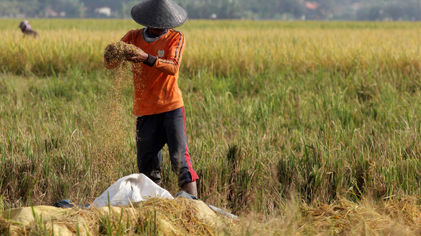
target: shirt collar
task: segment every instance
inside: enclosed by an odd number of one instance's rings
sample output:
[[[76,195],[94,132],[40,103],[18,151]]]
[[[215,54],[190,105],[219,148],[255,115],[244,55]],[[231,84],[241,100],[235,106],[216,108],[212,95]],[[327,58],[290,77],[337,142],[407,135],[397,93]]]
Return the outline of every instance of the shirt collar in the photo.
[[[168,32],[168,29],[165,29],[162,34],[158,36],[152,35],[148,33],[148,28],[145,28],[143,31],[143,36],[146,42],[150,43],[155,41]]]

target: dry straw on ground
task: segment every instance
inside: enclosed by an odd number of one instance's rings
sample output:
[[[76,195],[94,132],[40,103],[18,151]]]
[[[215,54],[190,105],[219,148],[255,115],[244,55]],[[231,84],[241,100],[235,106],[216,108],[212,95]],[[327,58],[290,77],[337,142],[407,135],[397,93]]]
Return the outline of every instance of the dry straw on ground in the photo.
[[[131,207],[107,207],[96,209],[87,210],[77,209],[61,209],[48,206],[28,207],[17,209],[12,209],[0,215],[0,235],[10,233],[14,235],[42,234],[67,235],[79,234],[100,235],[106,234],[111,235],[136,234],[158,235],[213,235],[221,225],[230,221],[217,216],[204,202],[180,198],[174,200],[160,199],[151,199],[145,202],[138,203]]]
[[[108,207],[87,210],[77,209],[62,209],[46,206],[30,207],[8,210],[0,214],[0,234],[11,233],[15,235],[41,234],[50,234],[54,231],[55,235],[71,235],[78,232],[82,235],[88,234],[93,235],[120,235],[124,234],[169,235],[267,235],[421,235],[421,208],[415,203],[416,199],[391,200],[377,203],[367,200],[358,204],[344,199],[331,204],[300,205],[296,201],[286,202],[285,208],[281,216],[272,217],[268,216],[262,218],[254,215],[250,218],[242,217],[238,220],[234,220],[217,215],[201,201],[196,201],[180,198],[172,200],[154,198],[144,202],[137,203],[130,207]]]
[[[281,217],[277,216],[273,218],[268,217],[258,220],[259,216],[253,214],[249,216],[249,220],[245,218],[239,222],[242,236],[247,233],[253,235],[260,234],[264,232],[274,235],[380,235],[421,235],[421,209],[420,205],[416,203],[417,199],[408,197],[409,198],[376,202],[372,200],[366,199],[358,203],[343,199],[334,202],[330,204],[320,203],[316,203],[309,205],[299,203],[295,201],[286,202]]]

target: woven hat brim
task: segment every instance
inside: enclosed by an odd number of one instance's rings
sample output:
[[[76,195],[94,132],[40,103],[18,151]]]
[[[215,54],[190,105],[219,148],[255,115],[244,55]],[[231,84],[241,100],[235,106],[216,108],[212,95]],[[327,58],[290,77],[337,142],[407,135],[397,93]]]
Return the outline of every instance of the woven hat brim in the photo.
[[[149,27],[159,28],[166,29],[175,28],[180,26],[184,24],[187,19],[187,12],[181,7],[174,2],[170,0],[146,0],[134,6],[131,11],[131,15],[133,19],[138,23],[144,26]]]

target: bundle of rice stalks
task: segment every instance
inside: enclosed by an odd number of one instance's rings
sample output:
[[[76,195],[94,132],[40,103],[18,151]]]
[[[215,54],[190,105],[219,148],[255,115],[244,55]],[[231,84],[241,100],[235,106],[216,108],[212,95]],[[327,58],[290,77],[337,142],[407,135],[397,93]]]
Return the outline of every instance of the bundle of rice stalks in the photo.
[[[120,41],[108,45],[105,50],[104,56],[107,61],[111,63],[120,63],[123,61],[128,59],[128,58],[136,56],[140,54],[140,49],[134,45],[125,43],[125,42]]]
[[[52,235],[74,235],[78,234],[83,235],[134,235],[213,235],[218,234],[218,227],[225,224],[231,220],[221,218],[214,213],[204,202],[178,198],[174,200],[152,198],[145,202],[138,203],[131,207],[106,207],[95,209],[61,209],[49,206],[43,206],[27,207],[16,209],[11,209],[0,215],[0,235]]]
[[[151,199],[145,202],[141,202],[136,205],[137,212],[138,214],[137,231],[150,233],[151,227],[157,231],[162,233],[165,235],[213,235],[216,231],[218,227],[222,225],[222,221],[207,205],[200,201],[194,201],[182,198],[177,198],[173,200],[159,199]],[[225,218],[226,222],[231,221]]]

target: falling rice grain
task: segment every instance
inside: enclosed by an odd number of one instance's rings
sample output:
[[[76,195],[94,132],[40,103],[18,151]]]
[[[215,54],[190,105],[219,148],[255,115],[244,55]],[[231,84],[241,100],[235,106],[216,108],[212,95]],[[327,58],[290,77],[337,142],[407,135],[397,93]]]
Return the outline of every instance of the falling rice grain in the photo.
[[[117,69],[112,71],[109,76],[112,78],[112,86],[103,103],[104,114],[97,120],[97,132],[98,144],[96,154],[97,156],[95,165],[97,169],[102,171],[104,175],[109,177],[110,181],[114,181],[118,176],[113,176],[114,170],[117,166],[121,166],[120,154],[129,146],[128,141],[128,137],[133,137],[129,130],[130,128],[126,106],[124,103],[124,98],[123,91],[127,86],[126,82],[130,76],[130,64],[133,73],[141,74],[141,65],[138,63],[126,63],[128,58],[138,55],[140,51],[136,46],[122,42],[117,42],[108,45],[105,50],[104,57],[109,63],[117,64]]]

